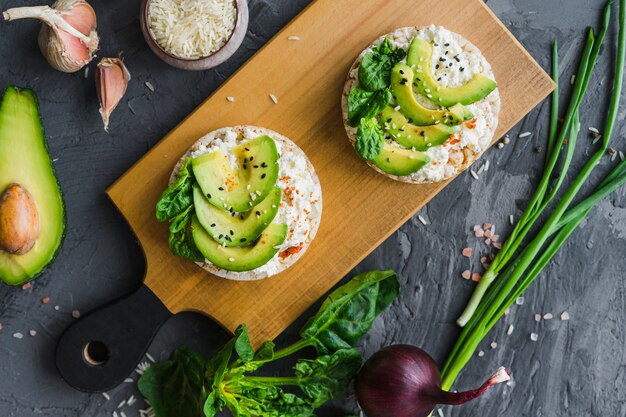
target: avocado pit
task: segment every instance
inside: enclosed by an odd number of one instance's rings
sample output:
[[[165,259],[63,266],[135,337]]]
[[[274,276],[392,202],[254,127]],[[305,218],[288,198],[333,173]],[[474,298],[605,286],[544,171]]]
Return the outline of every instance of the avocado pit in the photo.
[[[20,184],[14,183],[8,186],[0,196],[0,250],[14,255],[22,255],[28,252],[34,245],[40,233],[39,213],[34,200],[30,192]]]

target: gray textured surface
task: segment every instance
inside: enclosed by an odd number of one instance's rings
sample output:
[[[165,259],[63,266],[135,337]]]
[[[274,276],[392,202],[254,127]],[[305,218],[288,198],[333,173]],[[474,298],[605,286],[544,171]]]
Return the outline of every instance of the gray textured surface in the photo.
[[[182,72],[161,64],[145,46],[138,26],[138,2],[93,2],[98,13],[103,55],[124,51],[133,79],[124,103],[113,115],[110,135],[102,133],[92,76],[61,74],[50,69],[36,49],[37,22],[0,23],[0,86],[11,84],[33,87],[39,94],[47,136],[67,204],[68,232],[61,254],[47,274],[35,282],[29,291],[0,285],[0,416],[110,416],[120,401],[138,392],[128,383],[110,392],[111,400],[74,391],[60,379],[53,364],[54,341],[72,320],[71,310],[85,311],[136,288],[144,269],[143,257],[128,227],[104,195],[104,190],[307,4],[307,0],[250,0],[251,25],[246,41],[233,59],[215,70],[199,73]],[[473,404],[454,410],[444,409],[445,415],[530,416],[626,415],[626,364],[624,318],[626,311],[626,292],[623,278],[626,267],[626,199],[622,191],[598,207],[526,295],[524,305],[515,307],[484,343],[485,356],[474,358],[457,385],[462,389],[478,383],[500,364],[512,368],[516,383],[498,389]],[[468,234],[473,224],[493,222],[502,236],[508,235],[508,214],[520,215],[543,160],[532,150],[545,138],[547,106],[540,106],[510,133],[514,139],[520,131],[533,131],[533,137],[514,141],[502,150],[491,149],[478,164],[490,160],[492,168],[477,181],[464,173],[420,213],[431,222],[425,227],[414,217],[357,267],[358,272],[373,268],[395,268],[403,285],[401,299],[387,312],[361,344],[366,355],[391,342],[411,343],[425,348],[441,362],[458,332],[453,322],[475,284],[460,279],[460,272],[468,267],[468,260],[459,256],[461,249],[468,245],[483,253],[487,249]],[[544,67],[548,67],[549,43],[555,36],[560,41],[565,80],[577,59],[584,25],[597,24],[602,0],[491,0],[488,4]],[[164,359],[175,346],[184,343],[207,353],[225,341],[228,336],[208,319],[192,314],[180,314],[166,324],[150,348],[152,356]],[[598,106],[604,103],[610,59],[602,59],[583,110],[580,154],[590,155],[592,147],[585,128],[603,123]],[[323,409],[320,416],[339,416],[355,407],[354,398],[348,396]],[[278,338],[280,344],[294,339],[302,318]],[[553,313],[557,319],[535,323],[534,313]],[[145,405],[141,402],[125,410],[126,416],[138,415],[136,409]],[[617,147],[624,149],[624,129],[619,127]],[[563,322],[557,316],[567,309],[573,319]],[[1,10],[19,2],[0,0]],[[531,332],[540,334],[537,343],[528,339]],[[153,93],[144,86],[147,80],[157,88]],[[516,327],[511,336],[505,334],[510,323]],[[12,336],[16,331],[25,334],[21,341]],[[50,297],[49,305],[40,302],[41,297]],[[491,340],[499,344],[494,351],[489,346]],[[31,329],[38,331],[35,337],[27,335]]]

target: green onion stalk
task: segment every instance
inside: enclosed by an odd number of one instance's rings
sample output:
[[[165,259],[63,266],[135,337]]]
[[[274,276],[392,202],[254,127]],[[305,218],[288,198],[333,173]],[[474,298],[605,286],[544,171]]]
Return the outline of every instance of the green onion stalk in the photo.
[[[601,30],[596,37],[592,29],[589,30],[569,104],[560,131],[558,125],[559,83],[558,70],[558,47],[555,41],[552,50],[552,74],[556,87],[551,98],[550,126],[546,149],[547,153],[543,174],[536,191],[509,237],[476,288],[466,308],[457,322],[463,329],[442,370],[442,386],[444,390],[450,389],[457,376],[474,353],[478,345],[505,312],[535,279],[594,206],[626,182],[626,162],[620,162],[589,196],[574,206],[570,207],[591,174],[607,151],[614,128],[619,106],[620,94],[622,89],[626,40],[625,20],[626,0],[619,0],[619,31],[616,66],[612,95],[601,146],[589,159],[556,205],[539,231],[520,252],[523,243],[538,220],[557,195],[567,175],[573,156],[580,128],[579,109],[598,59],[598,55],[610,23],[612,0],[605,7]],[[552,180],[560,161],[560,168],[557,181]],[[565,147],[565,156],[560,156]]]

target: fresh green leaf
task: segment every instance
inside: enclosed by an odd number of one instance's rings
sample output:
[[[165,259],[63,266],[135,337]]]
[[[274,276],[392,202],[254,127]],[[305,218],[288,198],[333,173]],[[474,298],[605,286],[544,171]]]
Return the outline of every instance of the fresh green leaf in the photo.
[[[399,285],[394,271],[373,271],[360,274],[344,285],[332,292],[323,303],[316,315],[309,319],[300,333],[301,337],[314,346],[319,354],[329,354],[341,349],[349,348],[355,345],[358,341],[371,327],[376,317],[396,299],[399,293]]]
[[[156,205],[156,219],[161,222],[169,220],[177,216],[186,210],[189,206],[193,204],[193,188],[194,178],[191,166],[191,158],[187,158],[180,167],[176,181],[168,186],[168,188],[164,191]]]
[[[196,246],[192,236],[190,227],[183,227],[185,228],[175,233],[170,233],[169,240],[169,246],[172,253],[177,256],[196,262],[204,262],[204,257]]]
[[[147,369],[138,382],[139,391],[150,401],[157,417],[196,417],[200,415],[205,394],[204,385],[204,357],[183,346],[173,352],[169,360],[153,365]]]
[[[402,60],[407,53],[401,48],[394,48],[390,40],[386,37],[383,42],[375,47],[364,56],[360,64],[358,73],[359,83],[365,90],[372,91],[376,91],[388,87],[390,84],[391,71],[394,65]]]
[[[303,359],[298,360],[294,368],[296,376],[300,379],[299,386],[309,399],[311,407],[316,408],[340,394],[344,392],[349,383],[361,367],[362,359],[360,353],[356,350],[352,348],[350,349],[342,349],[337,351],[331,355],[320,356],[313,360]]]
[[[246,324],[242,324],[235,330],[235,349],[238,355],[244,362],[248,362],[253,359],[255,354],[250,342],[249,336],[247,330]]]
[[[175,217],[172,220],[169,226],[170,233],[176,233],[180,232],[184,229],[190,224],[192,216],[194,213],[194,205],[192,204],[186,209]]]
[[[372,92],[367,91],[359,87],[355,87],[350,92],[348,99],[348,122],[350,126],[357,127],[362,119],[370,119],[376,117],[390,102],[392,98],[392,95],[389,89],[383,89],[378,91]]]
[[[271,341],[267,341],[263,343],[263,344],[256,353],[254,357],[254,361],[271,361],[274,356],[274,352],[275,344]]]
[[[361,119],[357,132],[355,144],[355,149],[359,155],[366,160],[371,160],[377,157],[383,149],[384,143],[384,133],[378,124],[377,119],[374,118],[370,119]]]

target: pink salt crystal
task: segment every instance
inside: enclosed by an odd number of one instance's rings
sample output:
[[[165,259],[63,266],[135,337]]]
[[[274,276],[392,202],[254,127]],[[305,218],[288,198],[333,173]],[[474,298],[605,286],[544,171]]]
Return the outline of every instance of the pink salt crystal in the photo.
[[[80,312],[77,310],[73,310],[71,314],[73,318],[77,318],[76,319],[80,317]]]
[[[502,243],[498,242],[493,242],[492,246],[497,249],[501,249],[502,247]]]
[[[487,258],[484,256],[480,258],[480,262],[484,264],[485,263],[487,262]]]
[[[479,238],[484,236],[484,231],[481,229],[479,229],[475,231],[475,237],[479,237]]]
[[[491,239],[486,239],[485,242],[485,244],[489,246],[490,244],[491,246],[492,241],[491,243]]]
[[[471,272],[468,270],[466,270],[462,272],[462,277],[467,280],[470,279],[471,275]]]
[[[483,229],[486,229],[484,230],[491,228],[492,224],[490,223],[484,223],[483,225]]]
[[[484,237],[489,238],[493,237],[492,236],[492,233],[488,230],[487,229],[484,233]]]
[[[473,227],[473,231],[475,231],[475,232],[480,229],[481,229],[480,225],[474,225]]]
[[[493,234],[491,237],[492,241],[496,242],[499,241],[500,236],[496,234]]]
[[[462,255],[465,257],[471,257],[473,253],[473,249],[469,247],[462,249]]]
[[[22,285],[22,290],[26,290],[31,288],[31,284],[30,283],[26,283]]]
[[[471,277],[472,281],[477,282],[479,282],[480,281],[482,277],[481,275],[477,273],[473,273]]]
[[[30,336],[34,337],[34,335],[35,337],[37,333],[36,330],[30,330],[29,332]]]
[[[540,322],[541,320],[541,316],[540,314],[536,314],[535,313],[534,318],[536,322]]]

